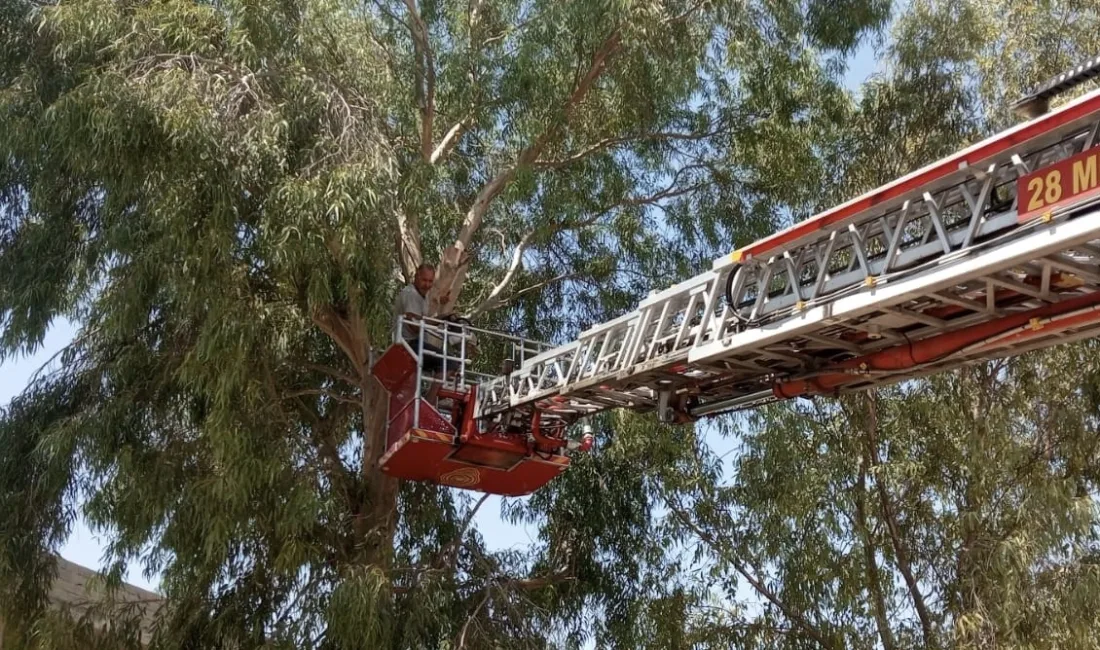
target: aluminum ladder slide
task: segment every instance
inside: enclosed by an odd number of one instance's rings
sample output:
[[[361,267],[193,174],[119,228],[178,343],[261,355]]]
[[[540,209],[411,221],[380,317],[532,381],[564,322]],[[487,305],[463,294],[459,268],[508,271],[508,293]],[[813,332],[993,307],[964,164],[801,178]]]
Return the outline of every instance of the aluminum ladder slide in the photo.
[[[527,359],[510,373],[484,380],[478,385],[475,418],[485,422],[538,411],[567,422],[614,407],[657,412],[663,421],[691,419],[801,395],[833,394],[862,389],[1091,336],[1100,330],[1100,194],[1096,172],[1100,118],[1099,90],[1007,130],[875,190],[714,261],[712,269],[647,297],[631,312],[587,330],[575,340]]]

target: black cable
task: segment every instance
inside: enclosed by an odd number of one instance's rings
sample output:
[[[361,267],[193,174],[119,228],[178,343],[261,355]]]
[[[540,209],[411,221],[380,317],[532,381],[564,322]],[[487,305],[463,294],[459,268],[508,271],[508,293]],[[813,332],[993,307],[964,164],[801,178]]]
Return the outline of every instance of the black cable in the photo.
[[[741,318],[737,312],[737,306],[732,291],[733,284],[738,271],[741,265],[736,263],[730,271],[726,281],[725,292],[725,296],[730,309],[731,319],[735,321],[735,325],[742,325],[745,321]]]

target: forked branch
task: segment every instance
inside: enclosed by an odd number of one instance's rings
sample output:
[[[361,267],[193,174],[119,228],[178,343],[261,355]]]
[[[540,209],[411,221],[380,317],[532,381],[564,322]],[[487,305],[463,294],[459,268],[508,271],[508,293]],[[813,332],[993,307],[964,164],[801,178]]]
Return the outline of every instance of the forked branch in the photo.
[[[467,212],[453,249],[451,264],[455,266],[443,290],[450,292],[450,299],[447,304],[440,305],[440,311],[446,314],[450,310],[461,286],[464,275],[463,270],[458,268],[458,260],[464,259],[474,235],[478,230],[493,200],[502,193],[520,170],[533,164],[541,154],[550,138],[559,133],[561,128],[569,123],[578,106],[582,103],[606,68],[610,60],[621,48],[621,29],[615,29],[601,45],[593,57],[584,75],[578,80],[562,107],[559,119],[554,122],[520,151],[513,163],[502,170],[481,189]]]

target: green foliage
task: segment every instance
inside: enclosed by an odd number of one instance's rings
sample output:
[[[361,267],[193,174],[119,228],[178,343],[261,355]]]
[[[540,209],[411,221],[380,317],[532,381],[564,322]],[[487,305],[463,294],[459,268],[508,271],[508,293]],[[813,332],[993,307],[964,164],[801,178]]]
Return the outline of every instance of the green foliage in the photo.
[[[727,441],[618,413],[599,421],[599,446],[545,491],[504,505],[504,516],[538,531],[532,548],[496,551],[471,522],[482,503],[452,489],[387,483],[374,469],[383,397],[368,376],[370,353],[387,344],[392,294],[416,263],[459,249],[469,254],[463,275],[443,263],[461,310],[486,325],[553,341],[633,307],[641,295],[706,267],[712,257],[932,161],[1011,121],[1006,105],[1027,87],[1094,52],[1097,4],[909,1],[894,24],[884,56],[890,67],[853,98],[837,82],[846,54],[876,34],[893,7],[881,0],[732,2],[657,1],[603,2],[256,0],[130,2],[8,0],[0,12],[0,360],[38,348],[51,321],[65,316],[81,326],[75,343],[0,415],[0,605],[18,646],[63,648],[134,642],[134,628],[117,627],[114,638],[90,639],[86,625],[44,609],[54,551],[78,515],[109,540],[110,578],[133,560],[160,576],[167,602],[152,639],[155,647],[474,648],[685,647],[1093,647],[1098,595],[1096,549],[1098,358],[1095,344],[1076,345],[855,398],[783,405],[720,424]]]
[[[1100,594],[1095,558],[1098,541],[1096,419],[1099,349],[1090,341],[860,395],[775,405],[720,426],[731,438],[730,475],[718,483],[701,479],[668,502],[682,531],[703,543],[711,570],[705,581],[720,605],[706,618],[711,631],[737,630],[740,647],[828,647],[1095,648],[1096,604]],[[1012,122],[1007,106],[1028,88],[1089,55],[1094,47],[1097,3],[1041,4],[918,1],[909,4],[894,26],[887,53],[890,68],[863,86],[859,105],[832,144],[844,167],[828,190],[827,203],[844,200],[922,166]]]
[[[1100,573],[1095,566],[1097,463],[1097,404],[1087,387],[1100,380],[1096,345],[1088,344],[984,366],[864,396],[768,408],[756,414],[735,465],[736,481],[717,490],[699,489],[693,507],[712,545],[720,577],[753,574],[776,599],[760,618],[776,628],[793,619],[800,634],[839,647],[986,647],[994,641],[1006,647],[1092,647]],[[1080,369],[1072,375],[1060,371],[1067,366]]]
[[[632,424],[621,451],[598,452],[552,490],[519,507],[548,541],[526,552],[492,552],[468,522],[474,506],[452,490],[396,484],[376,472],[385,400],[369,375],[369,360],[388,340],[392,295],[419,261],[438,261],[446,249],[470,254],[461,276],[453,259],[440,269],[463,310],[483,324],[554,340],[630,307],[648,290],[692,273],[712,256],[772,229],[780,213],[806,210],[829,166],[818,161],[852,107],[835,80],[837,59],[885,19],[882,2],[848,2],[845,17],[801,2],[597,2],[268,0],[119,2],[9,0],[0,9],[0,360],[36,349],[58,316],[79,324],[77,340],[0,418],[0,586],[5,614],[20,631],[34,630],[50,575],[49,557],[78,515],[109,540],[107,560],[116,579],[129,561],[159,576],[169,606],[157,621],[156,647],[577,647],[592,630],[604,645],[685,644],[702,631],[681,629],[682,617],[697,597],[666,548],[674,532],[649,513],[663,484],[695,466],[697,447],[673,469],[636,463],[645,454],[679,458],[669,433]],[[578,549],[560,565],[563,539]],[[27,644],[53,644],[28,632]]]
[[[484,324],[554,341],[629,308],[648,291],[699,271],[714,256],[940,157],[1010,121],[1006,104],[1031,84],[1094,52],[1096,3],[909,2],[889,38],[887,73],[864,86],[858,104],[837,84],[843,58],[887,20],[891,6],[880,0],[833,2],[344,2],[340,0],[272,0],[42,3],[10,0],[0,5],[0,359],[35,349],[59,315],[80,323],[78,339],[0,418],[0,601],[23,647],[90,647],[85,628],[42,610],[55,550],[79,513],[110,540],[111,576],[135,559],[160,576],[169,607],[157,622],[156,647],[478,648],[615,647],[1090,647],[1096,623],[1097,351],[1085,344],[846,400],[781,406],[729,423],[733,457],[715,458],[703,435],[616,413],[600,423],[599,448],[544,492],[505,505],[506,516],[539,531],[531,549],[495,551],[470,522],[481,503],[443,488],[380,482],[373,465],[381,398],[366,374],[370,350],[386,345],[391,296],[413,265],[459,243],[470,254],[457,305]]]

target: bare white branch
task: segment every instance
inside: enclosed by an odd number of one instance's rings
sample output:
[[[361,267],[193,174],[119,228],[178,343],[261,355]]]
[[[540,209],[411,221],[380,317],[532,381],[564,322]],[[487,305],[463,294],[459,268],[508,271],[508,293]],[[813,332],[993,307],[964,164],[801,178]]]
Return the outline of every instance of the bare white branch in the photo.
[[[469,128],[473,121],[471,115],[463,120],[458,122],[453,126],[448,131],[430,156],[430,163],[434,165],[456,145],[460,137],[465,130]]]
[[[615,29],[604,42],[594,56],[585,74],[575,85],[570,95],[563,105],[561,119],[549,127],[519,153],[514,163],[501,171],[481,189],[467,213],[456,241],[444,254],[444,268],[437,283],[438,291],[445,299],[440,301],[437,312],[449,314],[465,279],[467,254],[473,236],[478,230],[492,202],[511,182],[520,168],[529,166],[539,157],[547,142],[563,125],[568,124],[575,111],[591,90],[611,59],[621,49],[621,30]]]

